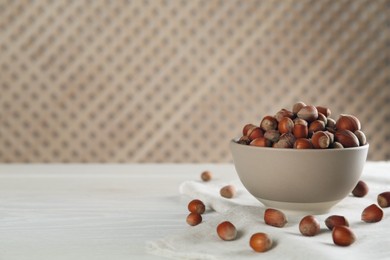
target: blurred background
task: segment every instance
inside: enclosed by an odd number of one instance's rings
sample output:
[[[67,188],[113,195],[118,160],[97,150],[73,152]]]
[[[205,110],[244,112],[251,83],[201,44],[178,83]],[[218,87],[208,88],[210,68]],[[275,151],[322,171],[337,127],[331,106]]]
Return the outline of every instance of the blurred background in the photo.
[[[390,0],[334,0],[311,1],[306,0],[284,1],[258,0],[151,1],[145,0],[123,1],[70,1],[60,0],[24,1],[0,0],[0,162],[195,162],[232,162],[228,144],[230,139],[240,135],[243,125],[247,123],[258,124],[264,115],[273,115],[282,108],[291,109],[294,102],[303,101],[308,104],[328,106],[332,111],[332,117],[336,119],[340,113],[354,114],[359,118],[370,145],[368,160],[390,160]]]

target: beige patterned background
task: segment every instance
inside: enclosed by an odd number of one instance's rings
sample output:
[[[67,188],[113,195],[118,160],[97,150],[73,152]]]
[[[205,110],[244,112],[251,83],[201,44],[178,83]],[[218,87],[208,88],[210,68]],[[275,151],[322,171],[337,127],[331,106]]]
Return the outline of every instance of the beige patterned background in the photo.
[[[330,106],[335,117],[341,113],[350,113],[359,117],[371,145],[369,160],[390,160],[390,0],[381,0],[261,1],[228,0],[224,1],[149,1],[145,0],[125,1],[11,1],[0,0],[0,162],[231,162],[228,140],[239,135],[244,124],[251,122],[257,124],[263,115],[274,114],[281,108],[290,108],[297,101],[302,100],[309,104]]]

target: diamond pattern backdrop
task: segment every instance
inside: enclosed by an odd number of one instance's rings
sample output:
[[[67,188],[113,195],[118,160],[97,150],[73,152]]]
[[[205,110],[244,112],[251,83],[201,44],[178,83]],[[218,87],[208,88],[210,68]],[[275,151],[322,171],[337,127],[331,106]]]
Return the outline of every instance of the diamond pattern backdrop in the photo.
[[[311,1],[307,0],[285,1],[259,0],[205,1],[149,1],[145,0],[125,1],[8,1],[0,0],[0,162],[231,162],[228,140],[239,135],[243,125],[250,122],[258,124],[263,115],[276,113],[280,108],[290,108],[297,101],[301,100],[309,104],[330,106],[335,118],[341,113],[350,113],[359,117],[371,145],[369,160],[390,160],[390,0],[331,0]]]

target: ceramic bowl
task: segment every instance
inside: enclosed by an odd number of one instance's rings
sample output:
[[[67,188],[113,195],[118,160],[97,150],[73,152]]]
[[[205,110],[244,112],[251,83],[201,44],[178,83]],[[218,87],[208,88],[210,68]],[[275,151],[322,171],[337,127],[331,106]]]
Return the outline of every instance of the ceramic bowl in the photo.
[[[262,203],[267,207],[277,208],[282,210],[312,214],[320,214],[327,213],[335,205],[351,193],[361,176],[367,157],[369,145],[352,148],[336,149],[288,149],[260,147],[239,144],[231,139],[230,146],[236,170],[241,181],[247,190]]]

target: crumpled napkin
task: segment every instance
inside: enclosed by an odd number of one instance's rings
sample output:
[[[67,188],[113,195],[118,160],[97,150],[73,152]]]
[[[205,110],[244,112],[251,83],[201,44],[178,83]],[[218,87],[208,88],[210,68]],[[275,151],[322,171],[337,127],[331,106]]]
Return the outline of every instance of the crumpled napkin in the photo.
[[[313,237],[305,237],[299,233],[299,222],[303,215],[291,215],[287,214],[288,222],[284,228],[277,228],[264,224],[263,215],[266,208],[251,195],[245,189],[238,179],[230,184],[236,185],[237,191],[236,198],[230,199],[222,198],[219,194],[220,188],[227,184],[222,181],[214,181],[207,183],[196,181],[187,181],[181,184],[179,189],[180,193],[192,198],[199,198],[205,203],[207,208],[215,209],[216,213],[208,219],[207,212],[202,223],[194,227],[189,226],[181,233],[168,236],[162,239],[147,242],[147,251],[150,253],[175,259],[250,259],[262,256],[268,259],[364,259],[390,259],[390,208],[384,209],[385,215],[382,221],[377,223],[365,223],[360,220],[362,210],[367,206],[376,202],[377,193],[390,189],[390,173],[382,173],[389,168],[382,167],[382,172],[378,166],[379,170],[363,176],[362,179],[366,181],[370,188],[369,194],[363,198],[356,198],[350,195],[333,208],[330,213],[314,216],[321,222],[321,233]],[[356,242],[348,247],[340,247],[333,244],[331,233],[324,224],[324,220],[332,214],[343,215],[349,220],[350,226],[357,237]],[[257,253],[252,250],[249,245],[250,236],[257,232],[264,232],[270,235],[274,243],[273,247],[265,253]],[[216,232],[217,224],[227,220],[232,222],[238,230],[238,237],[233,241],[221,241]]]

